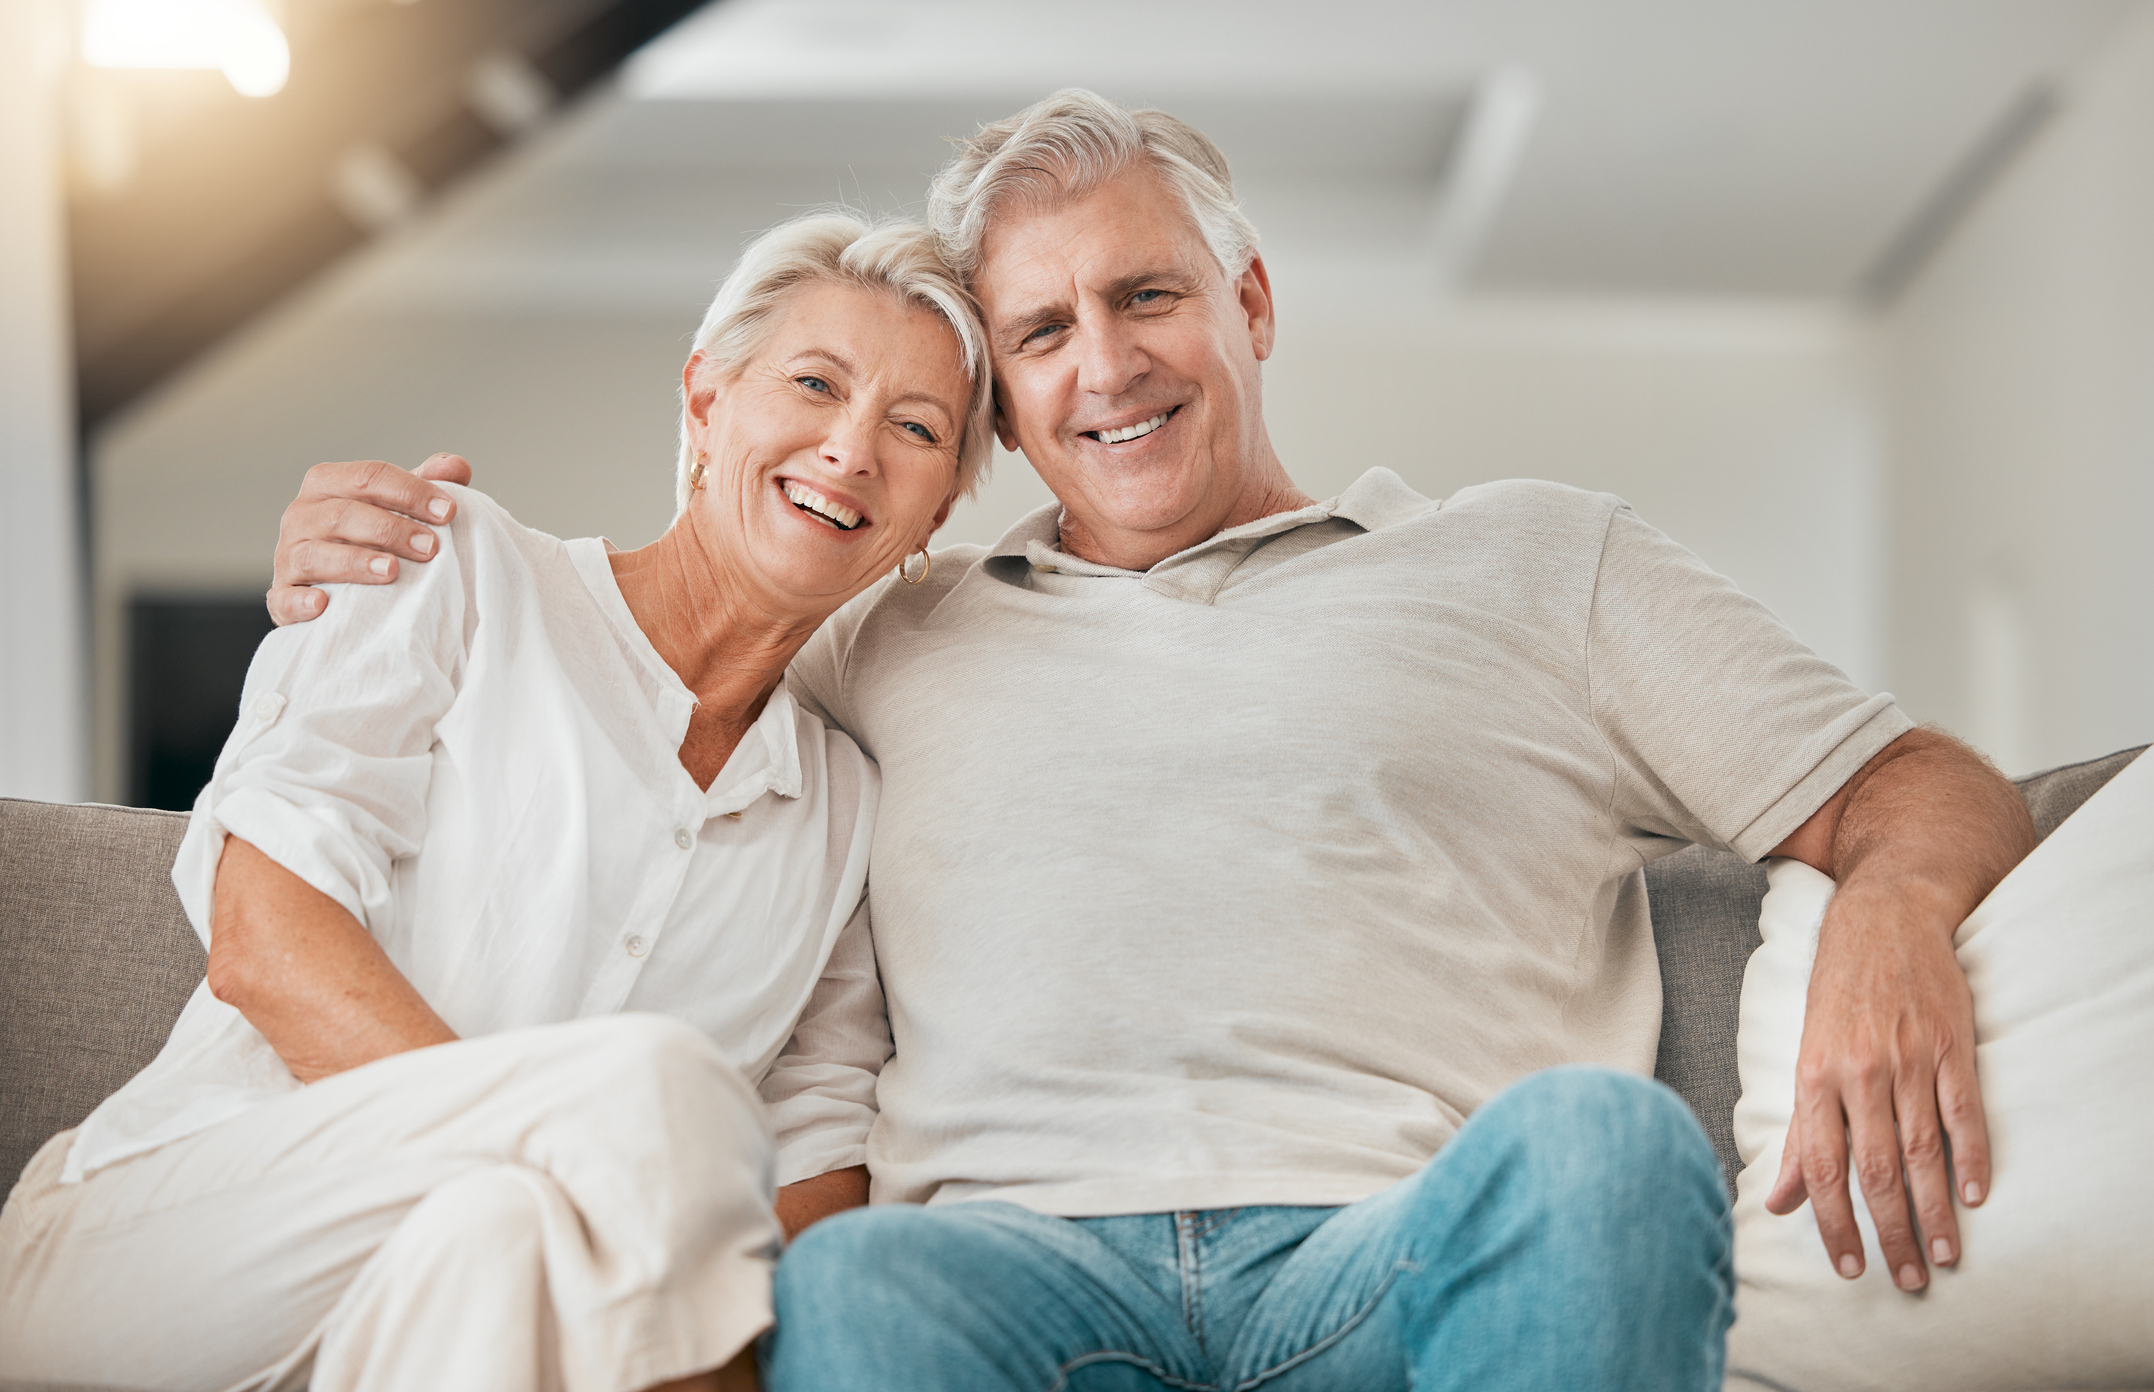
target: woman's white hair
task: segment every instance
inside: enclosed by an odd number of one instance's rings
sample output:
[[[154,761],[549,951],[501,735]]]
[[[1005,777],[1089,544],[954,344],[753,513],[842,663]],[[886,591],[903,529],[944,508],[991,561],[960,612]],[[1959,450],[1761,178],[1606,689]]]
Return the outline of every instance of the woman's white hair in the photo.
[[[960,496],[970,497],[985,478],[992,445],[992,381],[985,337],[973,299],[941,257],[934,235],[916,223],[899,220],[870,221],[848,211],[823,211],[789,220],[760,235],[748,246],[714,298],[695,337],[693,350],[705,356],[698,380],[725,380],[742,370],[767,341],[782,307],[796,288],[833,282],[886,293],[939,316],[954,332],[972,391],[959,442],[958,487]],[[686,509],[695,454],[684,382],[677,477],[677,509]]]
[[[969,285],[978,272],[986,229],[1000,207],[1013,197],[1051,202],[1079,197],[1141,162],[1147,163],[1176,192],[1230,282],[1239,278],[1257,252],[1258,234],[1235,200],[1230,169],[1219,147],[1194,127],[1159,110],[1129,110],[1088,90],[1069,87],[957,143],[957,151],[931,184],[927,216],[949,263]]]

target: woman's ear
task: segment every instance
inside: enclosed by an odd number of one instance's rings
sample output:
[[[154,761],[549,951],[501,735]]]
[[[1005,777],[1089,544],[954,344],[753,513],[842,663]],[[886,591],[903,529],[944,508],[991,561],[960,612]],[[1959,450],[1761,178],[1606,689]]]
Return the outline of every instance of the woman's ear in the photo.
[[[922,540],[920,549],[924,549],[928,540],[945,524],[958,499],[958,490],[954,486],[931,519],[927,537]]]
[[[714,373],[708,372],[708,361],[700,350],[691,354],[682,372],[682,388],[685,414],[694,424],[708,427],[710,409],[718,392]]]

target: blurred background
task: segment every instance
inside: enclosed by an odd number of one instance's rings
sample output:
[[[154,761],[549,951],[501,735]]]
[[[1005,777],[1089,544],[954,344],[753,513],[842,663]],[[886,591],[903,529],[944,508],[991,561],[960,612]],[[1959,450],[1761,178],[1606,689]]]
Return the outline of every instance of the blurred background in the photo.
[[[465,453],[481,487],[541,530],[642,544],[670,521],[676,376],[702,309],[746,237],[783,216],[826,202],[915,212],[947,139],[1072,83],[1187,117],[1224,146],[1271,266],[1282,331],[1265,383],[1272,436],[1301,484],[1326,497],[1379,463],[1433,497],[1485,479],[1531,475],[1614,492],[1760,598],[1852,677],[1972,740],[2015,775],[2154,737],[2154,110],[2154,7],[2127,0],[712,0],[0,0],[0,795],[186,806],[232,723],[280,512],[315,461]],[[987,542],[1049,496],[1021,458],[1007,457],[942,539]]]

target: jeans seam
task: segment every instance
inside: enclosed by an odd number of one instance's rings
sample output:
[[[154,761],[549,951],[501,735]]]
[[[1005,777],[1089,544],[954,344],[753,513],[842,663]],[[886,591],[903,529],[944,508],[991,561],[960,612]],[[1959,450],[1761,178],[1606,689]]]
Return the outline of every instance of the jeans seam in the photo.
[[[1369,1316],[1387,1294],[1402,1272],[1419,1272],[1420,1266],[1409,1258],[1400,1258],[1364,1304],[1329,1334],[1290,1357],[1257,1372],[1233,1385],[1232,1392],[1247,1392],[1317,1356],[1344,1338]]]
[[[1176,1214],[1176,1228],[1185,1324],[1201,1353],[1208,1359],[1210,1355],[1204,1333],[1202,1262],[1198,1224],[1201,1214],[1184,1212]]]
[[[1197,1383],[1177,1377],[1152,1360],[1119,1350],[1100,1350],[1079,1357],[1059,1366],[1055,1380],[1044,1392],[1063,1392],[1068,1387],[1070,1374],[1083,1367],[1102,1362],[1120,1362],[1140,1368],[1168,1386],[1188,1392],[1218,1392],[1217,1383]]]

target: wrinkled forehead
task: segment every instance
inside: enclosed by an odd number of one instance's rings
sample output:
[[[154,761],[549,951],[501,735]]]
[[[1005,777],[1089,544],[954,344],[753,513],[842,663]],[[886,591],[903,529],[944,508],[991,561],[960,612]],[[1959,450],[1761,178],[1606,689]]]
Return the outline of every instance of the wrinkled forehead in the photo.
[[[1074,192],[1043,177],[1035,191],[1019,190],[997,203],[988,218],[972,289],[992,322],[1009,311],[1012,301],[1100,288],[1149,271],[1197,275],[1221,270],[1187,205],[1168,182],[1147,166],[1132,166],[1088,189]]]

